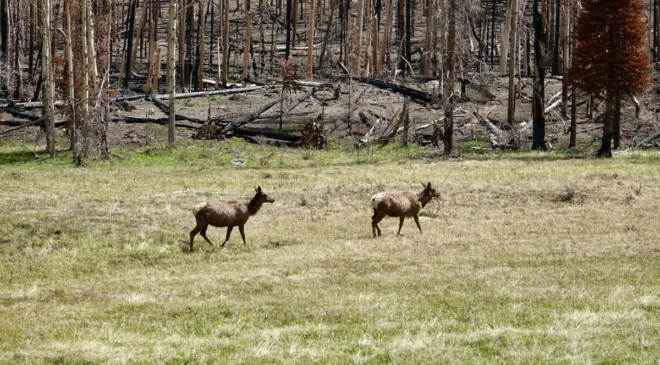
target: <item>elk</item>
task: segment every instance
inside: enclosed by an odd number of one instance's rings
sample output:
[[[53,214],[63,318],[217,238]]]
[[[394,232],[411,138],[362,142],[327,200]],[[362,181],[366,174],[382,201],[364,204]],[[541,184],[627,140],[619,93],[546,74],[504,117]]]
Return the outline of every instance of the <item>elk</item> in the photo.
[[[399,236],[405,218],[412,216],[421,234],[422,230],[419,221],[418,215],[421,209],[433,199],[441,196],[433,189],[430,182],[426,185],[422,183],[424,189],[418,193],[408,191],[404,192],[385,192],[376,194],[372,196],[371,201],[374,213],[372,217],[372,225],[373,237],[376,238],[376,231],[381,237],[381,231],[377,224],[386,216],[395,217],[399,217],[399,224],[397,236]]]
[[[238,226],[244,245],[246,245],[246,241],[244,231],[244,226],[250,217],[256,214],[264,203],[273,203],[274,199],[263,193],[260,186],[255,189],[256,193],[252,199],[246,202],[230,201],[211,204],[207,202],[201,203],[197,205],[193,208],[192,212],[196,220],[196,226],[190,233],[190,252],[193,252],[193,246],[194,238],[198,233],[213,247],[215,247],[206,235],[206,232],[209,225],[217,227],[227,227],[226,238],[221,247],[222,249],[230,238],[233,228]]]

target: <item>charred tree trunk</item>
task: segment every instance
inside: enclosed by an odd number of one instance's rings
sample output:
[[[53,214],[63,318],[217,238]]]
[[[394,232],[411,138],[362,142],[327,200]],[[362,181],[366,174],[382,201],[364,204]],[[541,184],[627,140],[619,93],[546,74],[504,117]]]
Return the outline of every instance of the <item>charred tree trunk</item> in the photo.
[[[66,35],[67,73],[68,94],[69,99],[68,101],[70,109],[70,133],[71,141],[72,159],[75,164],[77,153],[77,135],[76,114],[75,91],[74,73],[73,62],[72,30],[70,3],[69,1],[64,1],[64,11],[66,15]]]
[[[215,19],[214,14],[215,4],[215,0],[210,0],[210,24],[211,22],[210,29],[210,38],[209,59],[209,68],[213,70],[213,65],[214,45],[215,47],[214,40],[215,40],[214,33],[215,28],[214,30]]]
[[[496,0],[492,0],[491,24],[491,34],[490,39],[491,47],[490,51],[491,67],[494,67],[494,60],[496,44],[495,43],[495,20],[497,7]]]
[[[448,20],[447,51],[446,67],[445,96],[448,99],[445,107],[444,135],[443,139],[444,145],[444,154],[449,157],[452,153],[453,147],[453,127],[454,99],[454,88],[456,77],[455,52],[456,34],[456,13],[457,11],[456,0],[450,0],[448,12]]]
[[[54,157],[55,151],[54,129],[55,125],[54,120],[54,85],[51,52],[51,4],[50,0],[44,0],[39,3],[42,5],[42,20],[43,18],[42,29],[43,36],[42,45],[43,49],[42,54],[42,72],[44,76],[43,89],[43,113],[46,118],[45,122],[47,139],[47,145],[46,152],[48,152],[51,158]]]
[[[132,76],[131,74],[132,68],[132,58],[134,43],[133,45],[135,22],[135,15],[137,0],[131,0],[129,6],[129,12],[128,29],[126,37],[127,39],[127,46],[128,48],[125,55],[125,63],[123,85],[123,89],[128,89],[130,80]]]
[[[297,0],[291,0],[291,20],[292,36],[291,40],[293,45],[297,44],[297,32],[296,34],[297,28],[297,17],[298,13],[297,6]]]
[[[319,58],[318,66],[319,70],[323,65],[323,62],[327,47],[328,42],[330,35],[330,31],[331,31],[334,18],[334,12],[336,5],[338,1],[334,0],[330,0],[330,12],[329,19],[324,37]]]
[[[9,11],[8,0],[0,0],[0,56],[7,60],[9,53]],[[7,86],[5,82],[0,82],[0,88],[3,94],[7,95],[9,91]]]
[[[145,0],[143,4],[139,22],[137,29],[134,29],[135,34],[134,38],[131,38],[130,42],[132,42],[132,47],[130,55],[130,70],[131,78],[134,70],[134,66],[137,56],[138,46],[141,42],[143,30],[145,26],[146,18],[147,11],[148,7]]]
[[[178,63],[180,78],[181,82],[180,83],[181,88],[185,90],[186,84],[185,68],[186,46],[186,37],[185,16],[186,12],[187,0],[181,0],[181,4],[179,12],[179,18],[178,22],[179,26],[178,35]],[[228,11],[228,5],[227,7],[225,11]],[[224,0],[227,2],[230,0]]]
[[[560,32],[561,10],[561,0],[556,0],[555,11],[554,37],[553,50],[552,73],[554,75],[560,74],[560,49],[559,45],[560,41]]]
[[[545,118],[544,114],[545,74],[545,68],[543,60],[546,47],[546,37],[544,15],[539,12],[539,0],[534,0],[533,8],[535,35],[534,46],[535,59],[533,101],[533,150],[545,150]]]
[[[309,27],[308,42],[308,76],[310,80],[313,80],[313,58],[315,23],[315,8],[316,0],[310,0],[311,2],[308,29]]]
[[[428,0],[428,4],[426,17],[426,21],[427,25],[424,51],[423,60],[423,71],[424,75],[429,76],[431,75],[431,60],[432,52],[435,52],[432,48],[434,32],[433,31],[434,27],[435,15],[435,0]]]
[[[603,130],[603,134],[601,142],[601,146],[597,153],[597,157],[612,158],[612,140],[614,133],[614,125],[616,101],[617,97],[613,91],[607,91],[606,104],[606,110],[605,114]]]
[[[244,53],[243,62],[243,87],[247,86],[245,81],[248,77],[249,66],[250,56],[250,51],[252,27],[252,14],[250,6],[250,0],[246,0],[245,4],[247,15],[246,32]]]
[[[35,26],[34,5],[29,3],[29,22],[30,20],[29,36],[28,67],[28,73],[30,77],[33,75],[34,59],[34,38]],[[65,8],[68,8],[68,4],[65,3]]]
[[[393,12],[394,0],[388,0],[385,26],[383,35],[383,39],[381,45],[380,64],[384,67],[386,60],[386,55],[388,54],[390,47],[390,41],[391,31]],[[381,76],[380,75],[375,76]]]
[[[568,4],[564,4],[564,11],[563,22],[564,22],[562,39],[563,45],[562,74],[562,101],[561,112],[564,117],[568,116],[568,104],[569,78],[568,74],[569,64],[570,42],[570,8]]]
[[[616,95],[615,99],[615,103],[613,119],[613,147],[615,150],[619,149],[621,142],[621,113],[622,103],[620,95]]]
[[[656,48],[658,36],[657,29],[658,19],[656,9],[658,6],[658,0],[649,0],[649,4],[650,14],[649,18],[650,20],[650,33],[653,35],[649,38],[653,62],[657,62],[658,58],[657,48]]]
[[[513,125],[515,118],[516,97],[515,78],[515,66],[517,46],[517,35],[518,13],[518,0],[511,0],[511,11],[512,9],[511,18],[510,48],[509,65],[509,88],[508,111],[508,116],[507,120],[509,125]]]
[[[289,59],[291,44],[291,32],[292,5],[292,1],[294,0],[286,0],[286,31],[285,60]]]
[[[362,43],[362,33],[364,13],[364,0],[359,0],[358,4],[359,4],[357,24],[357,44],[355,48],[355,60],[353,66],[353,75],[358,76],[360,75],[361,63]]]
[[[172,148],[175,144],[175,88],[174,86],[176,61],[175,56],[175,49],[176,42],[175,38],[176,30],[176,0],[169,0],[168,42],[167,61],[167,90],[169,94],[168,126],[168,143]]]
[[[406,40],[405,57],[408,62],[404,67],[405,71],[411,63],[412,59],[411,58],[412,53],[411,48],[411,0],[405,0],[405,38]],[[411,71],[413,70],[408,70]]]
[[[577,141],[577,89],[574,84],[571,80],[572,97],[571,95],[571,122],[570,133],[569,148],[575,148]],[[573,6],[572,13],[570,19],[574,25],[577,17],[577,9],[574,1]],[[576,45],[575,41],[571,41],[571,48],[572,52],[574,54]],[[569,20],[568,16],[566,19]],[[564,75],[566,78],[566,73]]]
[[[501,41],[500,64],[500,75],[505,76],[507,73],[507,58],[509,55],[509,49],[511,45],[509,41],[511,33],[511,27],[513,8],[513,4],[514,0],[508,0],[507,9],[504,23],[501,30]]]
[[[181,10],[185,15],[186,38],[185,42],[186,50],[186,55],[184,69],[185,74],[184,77],[185,82],[184,87],[189,90],[193,85],[193,78],[197,75],[193,73],[194,63],[193,65],[194,52],[195,51],[193,38],[194,30],[194,17],[195,13],[194,8],[194,1],[190,0],[186,8]]]
[[[371,51],[372,73],[374,77],[378,77],[380,75],[379,48],[380,50],[379,43],[379,18],[374,14],[372,17],[372,40]]]
[[[223,6],[224,16],[223,27],[223,44],[222,75],[222,83],[223,87],[227,87],[228,80],[229,54],[229,0],[222,0],[224,5]]]
[[[196,77],[197,81],[196,88],[198,91],[203,89],[203,75],[205,55],[205,35],[206,13],[206,0],[201,0],[200,5],[199,11],[198,40],[198,55],[196,63],[196,69],[197,73]]]

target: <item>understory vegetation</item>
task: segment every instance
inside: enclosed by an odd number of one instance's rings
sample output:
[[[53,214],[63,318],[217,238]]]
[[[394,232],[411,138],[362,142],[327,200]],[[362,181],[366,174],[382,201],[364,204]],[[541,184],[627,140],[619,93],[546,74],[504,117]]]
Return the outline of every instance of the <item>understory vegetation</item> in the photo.
[[[333,144],[329,151],[279,149],[236,141],[224,142],[182,142],[175,150],[157,146],[112,149],[123,157],[74,168],[68,152],[62,150],[51,160],[16,142],[1,142],[0,149],[0,363],[63,364],[111,363],[198,364],[572,363],[656,363],[660,357],[660,152],[616,152],[612,161],[595,159],[591,150],[577,152],[480,154],[467,148],[458,159],[440,160],[433,148],[388,146],[357,151],[351,145]],[[199,238],[194,253],[187,252],[188,232],[196,225],[190,209],[201,201],[249,199],[259,184],[274,200],[246,223],[247,247],[236,234],[223,249],[213,249]],[[370,195],[387,190],[419,190],[429,180],[442,196],[422,209],[423,236],[410,219],[405,221],[401,237],[396,237],[397,219],[387,217],[380,225],[384,236],[372,239]],[[212,241],[221,243],[225,230],[211,227],[207,233]]]

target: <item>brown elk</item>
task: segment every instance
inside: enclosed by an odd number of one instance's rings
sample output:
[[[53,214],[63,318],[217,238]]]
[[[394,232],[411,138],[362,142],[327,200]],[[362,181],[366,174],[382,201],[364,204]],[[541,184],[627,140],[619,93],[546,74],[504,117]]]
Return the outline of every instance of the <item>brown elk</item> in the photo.
[[[205,234],[209,225],[217,227],[227,227],[226,238],[222,244],[221,249],[225,245],[230,238],[231,233],[234,227],[238,226],[244,245],[246,245],[246,241],[244,231],[244,225],[252,215],[256,214],[264,203],[273,203],[274,199],[263,193],[261,187],[257,187],[255,196],[250,200],[246,202],[232,201],[216,203],[211,204],[207,202],[202,203],[195,206],[192,211],[196,219],[196,226],[190,233],[190,251],[193,252],[193,245],[194,237],[199,233],[214,248],[213,244]]]
[[[440,197],[440,194],[435,191],[430,182],[426,185],[422,183],[424,188],[421,192],[417,193],[407,191],[405,192],[385,192],[376,194],[372,196],[371,201],[374,213],[372,217],[372,226],[373,236],[376,237],[376,233],[381,237],[381,231],[377,224],[386,216],[395,217],[399,217],[399,225],[397,235],[399,235],[405,218],[412,216],[421,234],[422,230],[419,221],[418,215],[421,209],[434,198]]]

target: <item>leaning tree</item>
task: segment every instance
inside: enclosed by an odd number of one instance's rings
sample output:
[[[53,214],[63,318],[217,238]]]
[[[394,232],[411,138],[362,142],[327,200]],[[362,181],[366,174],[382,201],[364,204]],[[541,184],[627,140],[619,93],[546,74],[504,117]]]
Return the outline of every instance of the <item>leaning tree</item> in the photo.
[[[606,110],[603,117],[604,125],[601,146],[597,153],[598,157],[612,157],[612,140],[614,133],[614,123],[616,115],[616,99],[644,91],[651,86],[651,74],[646,39],[647,26],[644,19],[645,13],[645,6],[642,0],[583,0],[583,12],[579,15],[575,29],[576,50],[570,74],[577,88],[593,94],[600,92],[606,92]]]

